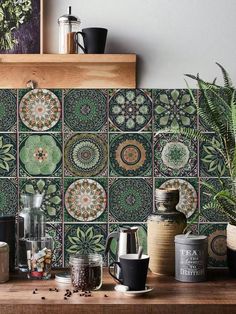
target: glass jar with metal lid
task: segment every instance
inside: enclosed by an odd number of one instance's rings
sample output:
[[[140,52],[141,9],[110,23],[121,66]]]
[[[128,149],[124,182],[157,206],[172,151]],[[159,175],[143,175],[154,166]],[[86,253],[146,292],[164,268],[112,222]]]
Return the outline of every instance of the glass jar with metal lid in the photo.
[[[70,261],[69,261],[71,268],[71,277],[73,286],[80,290],[84,291],[97,290],[102,286],[102,255],[98,254],[89,254],[85,255],[79,254],[70,256]]]
[[[59,29],[59,53],[62,54],[73,54],[78,53],[78,47],[74,39],[75,35],[75,33],[79,31],[79,29],[81,22],[79,18],[71,14],[71,6],[69,6],[68,10],[68,14],[63,15],[58,19]]]

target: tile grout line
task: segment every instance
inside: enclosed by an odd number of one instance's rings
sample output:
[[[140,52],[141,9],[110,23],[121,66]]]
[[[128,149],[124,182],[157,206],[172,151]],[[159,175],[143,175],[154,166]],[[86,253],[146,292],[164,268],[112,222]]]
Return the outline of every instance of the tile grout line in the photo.
[[[65,248],[64,246],[65,242],[64,237],[65,239],[65,229],[64,222],[65,224],[64,218],[65,212],[64,214],[65,207],[64,202],[65,204],[65,189],[64,184],[65,186],[64,168],[65,167],[64,156],[65,135],[64,128],[64,107],[65,91],[63,88],[61,91],[62,98],[61,111],[62,127],[61,131],[62,139],[62,175],[61,179],[62,187],[61,185],[62,200],[61,211],[62,211],[61,215],[62,229],[61,239],[62,251],[62,266],[65,267]]]
[[[107,165],[107,205],[107,218],[106,222],[107,232],[107,237],[110,231],[110,220],[109,222],[110,214],[110,132],[109,113],[109,108],[110,110],[109,101],[109,91],[107,88],[106,93],[107,100],[106,98],[107,103],[107,107],[106,105],[107,111],[107,139],[108,143],[107,150],[108,154],[107,159],[108,164]],[[109,266],[110,254],[108,251],[107,258],[107,263]]]
[[[16,215],[17,224],[16,229],[17,227],[17,239],[16,243],[17,249],[16,247],[17,257],[17,268],[19,264],[19,235],[20,237],[19,230],[19,222],[20,204],[20,180],[19,167],[20,169],[19,162],[19,149],[20,141],[19,122],[20,124],[19,117],[19,91],[17,88],[16,93],[16,112],[17,116],[16,121],[17,125],[16,126],[16,143],[17,147],[16,152],[16,173],[17,179],[16,177],[17,183],[17,207],[18,205],[17,212],[17,217]]]

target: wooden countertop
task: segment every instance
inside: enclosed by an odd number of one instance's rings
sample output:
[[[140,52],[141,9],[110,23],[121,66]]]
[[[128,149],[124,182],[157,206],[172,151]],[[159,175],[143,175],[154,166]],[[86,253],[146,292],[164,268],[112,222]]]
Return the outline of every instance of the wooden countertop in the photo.
[[[7,283],[0,285],[0,313],[3,314],[15,313],[20,314],[51,313],[83,314],[87,313],[91,314],[110,313],[108,314],[121,313],[119,314],[134,313],[142,314],[151,313],[161,313],[165,314],[170,313],[193,314],[236,313],[236,279],[232,279],[226,272],[209,272],[209,281],[202,283],[185,283],[177,282],[173,277],[155,276],[149,273],[148,280],[148,284],[155,289],[151,292],[143,296],[135,297],[125,296],[124,294],[114,291],[114,283],[105,269],[102,288],[98,291],[92,292],[92,297],[84,297],[76,293],[66,300],[64,300],[65,289],[73,289],[71,285],[59,284],[53,279],[46,281],[32,281],[15,276]],[[55,288],[56,286],[60,292],[49,291],[49,288]],[[37,293],[33,294],[34,288],[38,289]],[[45,300],[40,298],[45,297]]]

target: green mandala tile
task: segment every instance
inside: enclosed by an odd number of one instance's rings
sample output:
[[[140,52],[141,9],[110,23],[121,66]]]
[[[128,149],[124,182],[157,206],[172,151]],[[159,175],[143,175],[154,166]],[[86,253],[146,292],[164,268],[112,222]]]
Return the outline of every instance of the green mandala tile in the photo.
[[[125,177],[134,176],[152,176],[152,138],[151,134],[141,134],[133,133],[129,134],[110,134],[110,176],[121,176]]]
[[[107,194],[108,184],[107,179],[103,178],[97,178],[96,176],[96,180],[92,179],[85,178],[81,179],[69,178],[65,178],[64,183],[65,196],[65,200],[64,221],[71,222],[88,222],[93,221],[102,222],[106,222],[108,218],[107,209]]]
[[[218,137],[212,134],[205,134],[209,139],[212,143],[205,142],[200,144],[200,175],[204,177],[206,176],[209,177],[216,177],[229,176],[229,173],[226,167],[225,162],[220,152],[222,145]]]
[[[198,220],[199,213],[198,208],[198,178],[188,178],[190,179],[182,178],[162,178],[158,179],[155,179],[155,188],[178,189],[180,192],[180,199],[178,204],[176,207],[177,210],[185,214],[186,217],[189,221],[194,222],[192,221],[197,222]]]
[[[0,132],[7,131],[16,131],[17,111],[17,103],[16,90],[4,89],[0,89]]]
[[[111,221],[130,222],[141,222],[146,221],[147,217],[153,210],[153,194],[152,187],[148,180],[142,179],[131,179],[119,179],[115,181],[111,184],[109,192],[109,201],[110,217]]]
[[[221,211],[217,208],[216,208],[214,203],[213,205],[213,197],[210,189],[202,184],[200,189],[201,193],[200,192],[201,200],[201,219],[202,221],[215,222],[228,222],[228,219],[226,215]],[[230,180],[228,179],[222,179],[222,177],[219,181],[217,178],[210,178],[206,179],[201,181],[203,181],[210,185],[219,192],[222,189],[230,189]],[[222,184],[224,185],[222,188]],[[233,207],[232,205],[232,209],[233,211]],[[206,208],[203,207],[206,206]]]
[[[105,246],[107,235],[107,224],[66,224],[64,227],[64,240],[65,238],[64,246],[64,250],[65,266],[68,266],[69,256],[72,254],[78,253],[82,254],[95,253],[102,254],[104,257]]]
[[[144,130],[142,131],[151,130],[152,110],[152,101],[149,95],[144,91],[139,89],[131,90],[125,89],[120,90],[115,90],[115,94],[110,97],[109,102],[109,113],[110,123],[110,130],[113,131],[119,130],[120,131],[137,131]]]
[[[98,131],[105,131],[107,122],[107,97],[105,93],[101,90],[84,90],[74,89],[72,90],[66,91],[65,95],[64,106],[64,113],[65,125],[71,130],[75,132]]]
[[[54,245],[53,254],[52,267],[57,268],[62,268],[63,266],[63,261],[62,242],[62,224],[57,224],[47,223],[46,226],[46,235],[47,235],[53,238]]]
[[[155,166],[154,171],[156,177],[162,176],[177,177],[196,177],[198,172],[197,141],[188,139],[185,137],[175,134],[160,134],[154,136],[154,162]]]
[[[15,179],[11,179],[1,178],[0,181],[0,215],[14,215],[17,213],[18,205],[18,197],[17,184]]]
[[[65,165],[67,172],[64,172],[66,176],[90,177],[97,176],[102,176],[106,175],[107,161],[108,157],[107,146],[107,135],[102,133],[99,134],[81,133],[74,135],[67,140],[65,144]]]
[[[16,149],[17,151],[16,142],[16,135],[14,134],[0,134],[0,175],[1,177],[5,176],[8,177],[12,176],[16,176]]]
[[[41,177],[46,176],[61,176],[61,164],[62,160],[61,143],[61,135],[45,134],[35,134],[33,135],[21,134],[20,137],[19,157],[20,163],[20,176],[37,176]]]
[[[177,89],[173,90],[168,89],[166,90],[153,90],[154,114],[154,119],[155,131],[167,127],[186,127],[197,128],[197,112],[196,107],[187,89]],[[197,91],[193,91],[194,96]]]
[[[147,254],[147,228],[146,224],[117,224],[113,223],[109,225],[109,233],[117,231],[119,231],[119,228],[127,228],[137,226],[138,228],[137,234],[138,244],[143,247],[143,254]],[[116,240],[112,240],[110,247],[109,254],[109,261],[110,263],[114,261],[115,261],[116,257],[117,247],[117,242]]]
[[[62,180],[54,178],[46,179],[47,178],[36,179],[30,178],[32,179],[20,179],[20,194],[27,193],[31,194],[40,193],[40,194],[44,193],[44,197],[43,201],[42,206],[46,219],[46,221],[51,222],[60,222],[62,219]]]
[[[208,236],[208,266],[211,267],[226,267],[227,265],[227,256],[226,235],[226,230],[227,224],[200,224],[199,227],[199,234]]]
[[[19,117],[20,121],[19,125],[22,132],[34,132],[32,131],[41,132],[48,131],[59,132],[61,131],[62,123],[61,124],[62,98],[62,91],[60,90],[34,89],[32,90],[24,89],[19,90]]]

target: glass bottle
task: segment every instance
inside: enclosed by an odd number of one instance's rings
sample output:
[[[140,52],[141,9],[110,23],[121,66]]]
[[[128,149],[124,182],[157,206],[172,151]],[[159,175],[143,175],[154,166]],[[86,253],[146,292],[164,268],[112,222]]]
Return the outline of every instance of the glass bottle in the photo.
[[[80,26],[81,22],[79,18],[71,14],[71,6],[69,6],[68,10],[68,14],[63,15],[58,19],[59,29],[59,53],[62,54],[74,54],[78,53],[78,46],[75,41],[75,33],[79,31]]]
[[[41,209],[43,198],[44,194],[22,194],[21,197],[22,209],[19,214],[19,262],[18,264],[20,271],[25,272],[28,270],[27,263],[26,246],[26,242],[25,242],[27,238],[40,238],[45,236],[45,220],[43,211]]]

